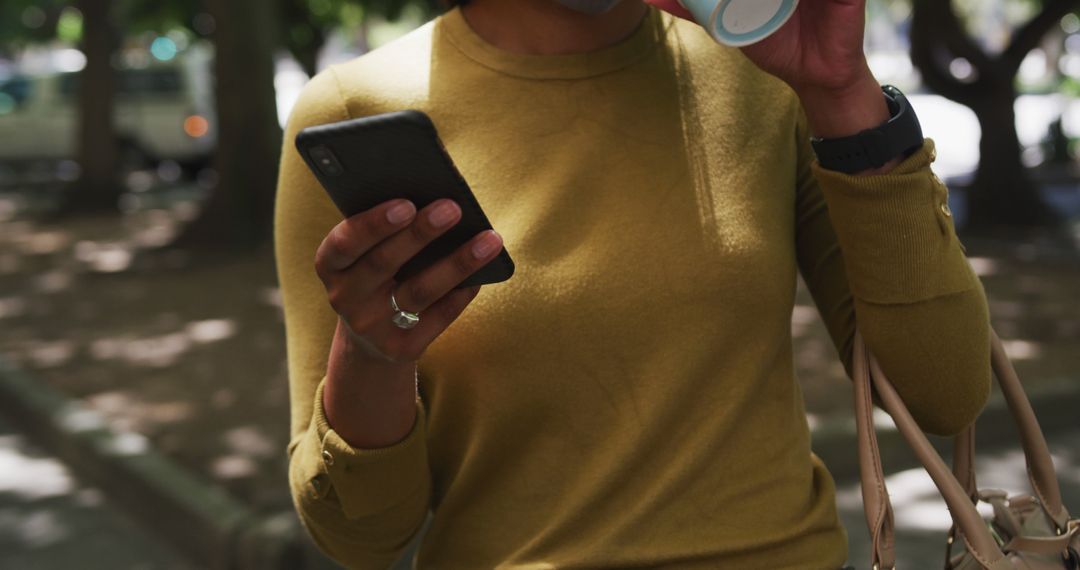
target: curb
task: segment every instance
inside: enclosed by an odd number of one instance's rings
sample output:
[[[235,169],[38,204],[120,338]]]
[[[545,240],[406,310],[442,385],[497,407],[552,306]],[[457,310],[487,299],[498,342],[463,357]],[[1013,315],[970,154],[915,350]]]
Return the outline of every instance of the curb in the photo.
[[[858,482],[859,478],[856,431],[854,417],[825,423],[812,431],[812,447],[838,483]],[[1044,389],[1029,391],[1028,396],[1043,432],[1049,434],[1077,427],[1080,414],[1080,387],[1063,382]],[[1005,402],[995,387],[995,392],[976,422],[976,456],[1009,446],[1019,447],[1020,442],[1015,423]],[[879,447],[886,474],[923,466],[896,428],[878,426],[877,431]],[[951,464],[952,438],[928,435],[928,438],[947,463]]]
[[[154,450],[147,439],[140,434],[109,429],[102,416],[77,400],[69,398],[0,359],[0,412],[9,418],[12,424],[59,458],[88,483],[98,487],[121,508],[173,545],[199,567],[217,570],[336,568],[317,553],[292,510],[261,515],[239,502],[222,489],[206,482]]]

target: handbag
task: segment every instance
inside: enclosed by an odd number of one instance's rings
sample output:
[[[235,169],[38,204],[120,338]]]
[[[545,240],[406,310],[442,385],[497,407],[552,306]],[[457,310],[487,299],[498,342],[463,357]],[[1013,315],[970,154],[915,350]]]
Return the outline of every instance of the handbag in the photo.
[[[853,362],[855,405],[862,496],[871,542],[873,570],[893,570],[895,566],[893,511],[886,487],[872,415],[871,387],[875,390],[884,408],[892,417],[899,431],[927,471],[947,504],[953,524],[948,534],[944,568],[948,570],[1075,570],[1080,569],[1080,520],[1071,517],[1064,505],[1047,444],[1026,394],[997,334],[991,330],[992,368],[1021,437],[1032,494],[1008,495],[1003,490],[977,490],[974,466],[974,423],[955,438],[952,470],[948,467],[923,433],[869,351],[859,331],[855,335]],[[975,507],[981,500],[992,507],[993,517],[985,521]]]

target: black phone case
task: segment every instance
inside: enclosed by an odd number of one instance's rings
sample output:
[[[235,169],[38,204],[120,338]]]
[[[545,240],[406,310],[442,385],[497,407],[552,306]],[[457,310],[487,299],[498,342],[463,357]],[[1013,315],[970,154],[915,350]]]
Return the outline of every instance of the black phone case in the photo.
[[[403,198],[412,201],[419,210],[438,199],[449,198],[458,204],[462,212],[461,220],[402,266],[394,277],[400,283],[448,255],[480,232],[493,229],[468,185],[453,163],[429,117],[420,111],[405,110],[304,128],[296,137],[297,149],[343,215],[348,218],[389,200]],[[497,257],[455,287],[460,288],[506,281],[514,274],[514,264],[504,247]],[[311,148],[327,147],[337,157],[341,172],[333,175],[323,172],[311,155]]]

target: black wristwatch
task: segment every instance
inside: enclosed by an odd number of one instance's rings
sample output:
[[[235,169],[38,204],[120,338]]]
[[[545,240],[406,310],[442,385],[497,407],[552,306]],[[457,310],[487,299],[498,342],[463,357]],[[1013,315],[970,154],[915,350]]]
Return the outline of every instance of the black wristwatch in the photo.
[[[853,136],[829,139],[812,138],[811,142],[821,166],[827,169],[852,174],[862,171],[879,168],[896,158],[909,156],[924,144],[923,133],[917,117],[904,94],[894,86],[886,85],[882,89],[892,117],[885,123],[875,128],[865,130]]]

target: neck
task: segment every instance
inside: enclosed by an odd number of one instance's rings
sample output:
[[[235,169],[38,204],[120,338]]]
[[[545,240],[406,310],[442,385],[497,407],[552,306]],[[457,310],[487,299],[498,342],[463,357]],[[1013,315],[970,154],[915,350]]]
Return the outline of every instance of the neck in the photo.
[[[624,0],[606,13],[595,15],[584,14],[565,7],[552,0],[473,0],[461,8],[463,16],[475,33],[492,45],[510,52],[539,55],[561,55],[592,52],[615,44],[632,35],[649,9],[641,0]]]

